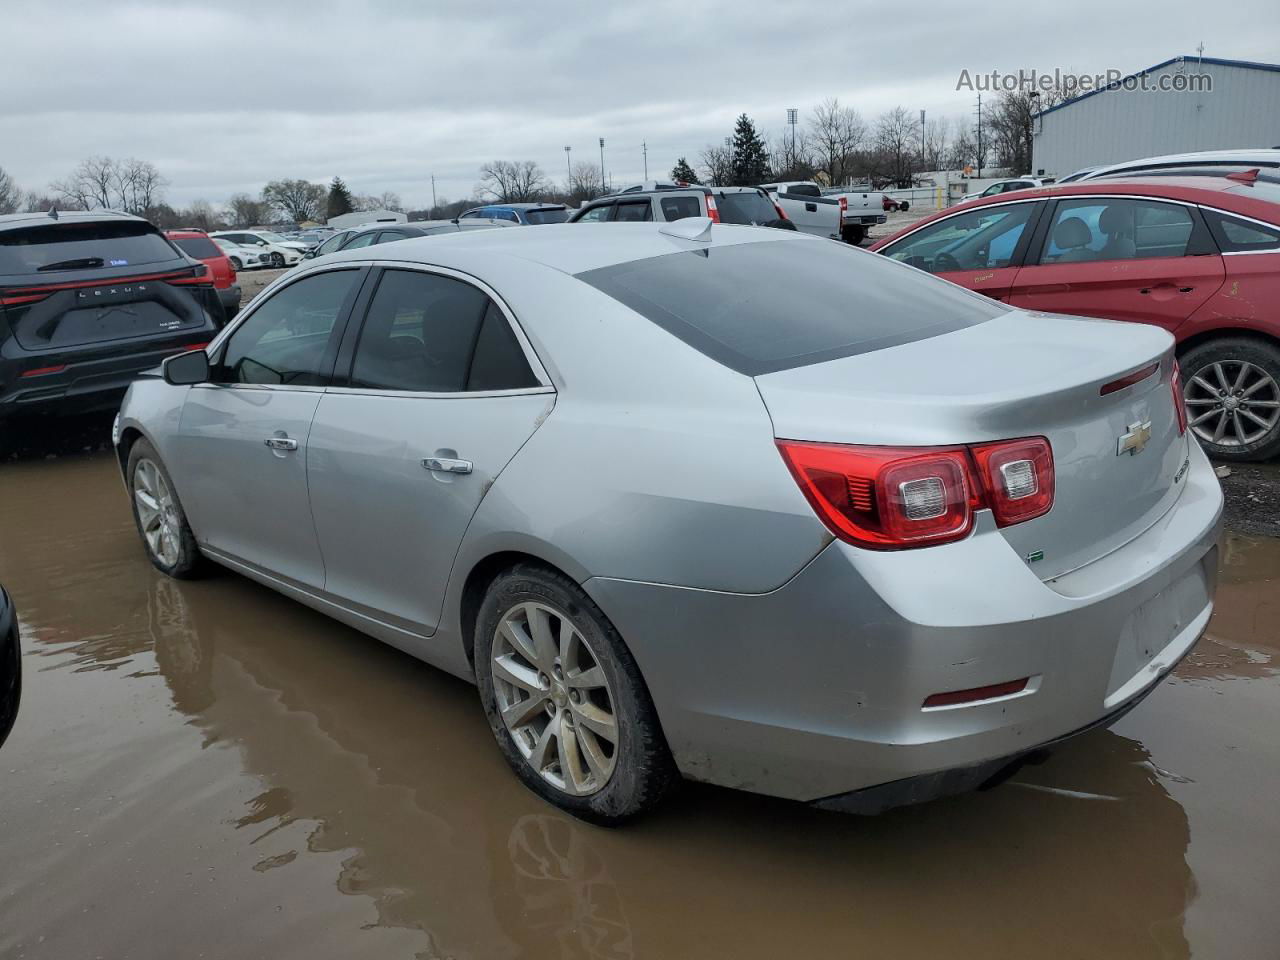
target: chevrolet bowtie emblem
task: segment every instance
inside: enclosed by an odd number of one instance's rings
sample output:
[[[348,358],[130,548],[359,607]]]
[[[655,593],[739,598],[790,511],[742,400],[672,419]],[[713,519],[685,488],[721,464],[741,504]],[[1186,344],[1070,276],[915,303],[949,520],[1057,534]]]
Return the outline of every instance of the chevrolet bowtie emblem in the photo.
[[[1128,430],[1118,438],[1117,451],[1118,456],[1126,454],[1133,455],[1142,452],[1152,435],[1150,420],[1142,422],[1137,422],[1129,425]]]

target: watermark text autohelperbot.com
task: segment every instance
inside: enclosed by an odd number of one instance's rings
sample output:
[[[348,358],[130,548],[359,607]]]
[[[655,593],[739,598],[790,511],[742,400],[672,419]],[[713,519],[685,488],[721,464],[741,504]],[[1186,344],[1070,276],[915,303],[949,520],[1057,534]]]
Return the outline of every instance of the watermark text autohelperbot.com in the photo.
[[[1016,93],[1059,94],[1064,97],[1071,97],[1096,90],[1115,89],[1144,92],[1212,92],[1212,78],[1210,74],[1190,71],[1154,74],[1126,74],[1116,69],[1094,74],[1078,74],[1055,69],[1050,72],[1024,68],[1012,72],[992,71],[983,73],[961,70],[955,90],[979,93]]]

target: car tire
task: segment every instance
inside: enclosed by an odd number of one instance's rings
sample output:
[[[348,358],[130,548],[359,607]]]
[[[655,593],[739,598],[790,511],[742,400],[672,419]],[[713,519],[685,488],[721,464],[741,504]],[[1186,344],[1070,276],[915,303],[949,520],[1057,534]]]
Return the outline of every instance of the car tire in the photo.
[[[856,246],[862,243],[866,236],[866,228],[861,225],[844,226],[842,238],[846,243]]]
[[[284,255],[277,252],[270,253],[270,262],[273,269],[282,269],[285,265],[285,260]]]
[[[238,272],[243,270],[243,265],[239,259],[239,258],[233,256],[229,258],[234,270]]]
[[[605,615],[577,584],[560,573],[532,564],[521,564],[499,575],[489,586],[477,616],[475,628],[475,669],[481,701],[500,749],[513,771],[532,792],[580,819],[603,825],[616,825],[653,807],[680,781],[648,691],[630,651]],[[613,744],[603,732],[611,729]]]
[[[200,551],[183,509],[172,480],[155,450],[147,440],[139,439],[130,448],[126,471],[127,483],[134,519],[148,556],[154,566],[166,575],[179,579],[193,578],[202,572],[206,562]]]
[[[1189,426],[1209,456],[1228,461],[1262,461],[1280,454],[1280,347],[1267,341],[1248,337],[1223,337],[1202,343],[1181,355],[1179,359]]]

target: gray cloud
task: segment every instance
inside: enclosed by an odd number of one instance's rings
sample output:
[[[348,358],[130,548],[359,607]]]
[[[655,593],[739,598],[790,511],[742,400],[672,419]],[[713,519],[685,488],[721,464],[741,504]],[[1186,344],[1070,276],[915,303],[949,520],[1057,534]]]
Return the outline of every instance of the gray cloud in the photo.
[[[1124,26],[1114,3],[1090,0],[1003,12],[939,2],[911,6],[891,22],[879,7],[810,2],[662,3],[637,4],[441,2],[298,3],[272,6],[238,0],[139,2],[7,2],[0,93],[0,163],[28,188],[42,188],[90,153],[152,160],[170,180],[169,199],[179,204],[200,197],[219,203],[236,190],[256,192],[268,178],[300,176],[323,181],[340,174],[358,192],[398,191],[409,203],[429,202],[432,172],[441,197],[468,194],[482,162],[496,158],[533,158],[552,176],[564,177],[566,143],[576,159],[598,160],[597,137],[606,137],[606,165],[615,181],[640,179],[642,141],[648,142],[651,177],[727,134],[735,116],[745,110],[769,133],[781,130],[787,106],[805,110],[826,96],[838,96],[868,118],[896,104],[937,114],[968,114],[972,96],[954,90],[961,69],[1136,70],[1206,43],[1206,55],[1272,60],[1280,13],[1273,0],[1236,0],[1229,17],[1205,18],[1203,4],[1170,0],[1138,30]]]

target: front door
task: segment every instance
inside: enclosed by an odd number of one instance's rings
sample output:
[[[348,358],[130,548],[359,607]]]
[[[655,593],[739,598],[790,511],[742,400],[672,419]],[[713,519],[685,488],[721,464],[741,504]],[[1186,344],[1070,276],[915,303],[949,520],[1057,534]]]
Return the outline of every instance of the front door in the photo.
[[[494,481],[552,407],[555,393],[533,371],[525,349],[505,313],[484,290],[459,278],[411,269],[383,270],[359,331],[353,323],[341,353],[335,383],[321,398],[308,441],[311,502],[326,572],[325,592],[353,610],[411,632],[429,634],[436,629],[454,558],[473,515]]]
[[[1209,239],[1197,210],[1185,205],[1128,197],[1094,197],[1059,200],[1038,249],[1018,272],[1009,296],[1011,303],[1024,309],[1156,324],[1172,330],[1215,294],[1224,280],[1223,260]]]
[[[184,404],[178,438],[184,474],[176,479],[194,530],[202,543],[230,557],[294,583],[318,589],[323,586],[324,571],[311,514],[307,485],[308,442],[314,416],[331,372],[342,322],[364,271],[354,268],[309,275],[281,289],[254,308],[230,335],[214,359],[211,382],[192,387]]]

